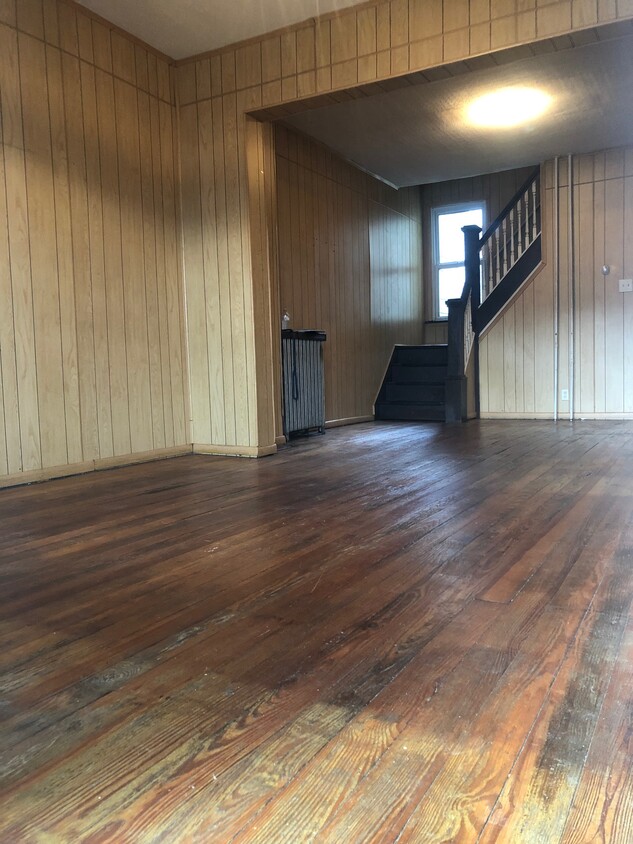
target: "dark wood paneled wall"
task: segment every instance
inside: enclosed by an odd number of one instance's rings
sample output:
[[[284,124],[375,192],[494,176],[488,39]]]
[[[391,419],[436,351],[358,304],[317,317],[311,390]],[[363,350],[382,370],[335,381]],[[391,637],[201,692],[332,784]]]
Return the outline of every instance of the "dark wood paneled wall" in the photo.
[[[326,419],[347,420],[373,415],[373,404],[394,344],[422,342],[421,231],[421,209],[417,187],[396,191],[340,159],[325,147],[283,127],[276,128],[276,150],[280,317],[284,309],[289,312],[293,328],[321,328],[329,334],[325,348],[326,374]]]

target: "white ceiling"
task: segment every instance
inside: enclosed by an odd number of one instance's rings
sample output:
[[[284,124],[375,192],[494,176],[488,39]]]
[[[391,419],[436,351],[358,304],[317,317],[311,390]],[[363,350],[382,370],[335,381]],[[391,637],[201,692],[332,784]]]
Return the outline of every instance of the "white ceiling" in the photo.
[[[81,4],[174,59],[182,59],[269,32],[273,30],[358,4],[365,0],[78,0]]]
[[[286,123],[315,138],[364,169],[399,187],[464,177],[538,163],[555,155],[586,152],[633,143],[633,38],[627,37],[534,57],[425,84],[303,112],[285,119]],[[495,88],[516,85],[535,85],[554,96],[554,105],[547,115],[521,128],[484,130],[466,126],[461,113],[466,102]]]

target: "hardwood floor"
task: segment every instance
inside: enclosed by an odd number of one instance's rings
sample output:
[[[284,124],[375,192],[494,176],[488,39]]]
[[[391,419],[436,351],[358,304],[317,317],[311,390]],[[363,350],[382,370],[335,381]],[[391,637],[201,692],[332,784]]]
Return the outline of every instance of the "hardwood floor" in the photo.
[[[461,426],[373,424],[335,430],[290,446],[275,457],[254,461],[190,456],[0,492],[0,546],[2,694],[0,837],[1,842],[345,842],[542,842],[633,842],[633,423],[487,422]]]

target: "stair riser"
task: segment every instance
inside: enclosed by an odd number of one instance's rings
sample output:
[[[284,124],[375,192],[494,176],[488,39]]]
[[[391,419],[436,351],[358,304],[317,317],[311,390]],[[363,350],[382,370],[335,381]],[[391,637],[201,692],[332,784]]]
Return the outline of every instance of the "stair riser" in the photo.
[[[398,384],[415,383],[442,384],[446,380],[447,370],[446,366],[393,366],[390,371],[391,381]]]
[[[415,403],[420,402],[443,403],[445,398],[445,388],[443,385],[439,386],[434,386],[415,384],[397,384],[391,383],[386,385],[386,392],[385,397],[387,402],[408,402]]]
[[[446,347],[405,347],[396,349],[394,360],[394,365],[417,366],[446,366],[447,362],[447,351]]]
[[[443,422],[445,417],[445,411],[443,407],[429,408],[424,408],[423,406],[391,405],[387,405],[381,404],[376,407],[376,419],[399,421],[432,421]]]

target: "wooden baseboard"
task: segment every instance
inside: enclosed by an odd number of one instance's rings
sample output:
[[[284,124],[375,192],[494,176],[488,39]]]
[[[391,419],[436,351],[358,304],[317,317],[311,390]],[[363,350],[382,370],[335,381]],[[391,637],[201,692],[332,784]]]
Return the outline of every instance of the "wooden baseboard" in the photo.
[[[152,450],[150,451],[96,459],[65,465],[25,471],[0,477],[0,488],[40,482],[48,480],[110,469],[140,463],[166,459],[192,453],[191,444]]]
[[[573,421],[597,421],[601,420],[610,421],[622,421],[633,420],[633,412],[611,413],[588,413],[576,412]],[[565,420],[565,416],[561,416],[561,420]]]
[[[553,420],[553,412],[524,412],[520,413],[506,412],[480,412],[480,419],[504,419],[527,420],[531,419],[540,420]]]
[[[366,416],[351,417],[326,421],[325,426],[327,428],[332,428],[363,423],[369,422],[373,422],[376,418],[372,415]]]
[[[576,412],[573,420],[569,420],[569,411],[563,413],[559,412],[558,422],[564,422],[574,421],[575,422],[604,420],[605,421],[622,421],[633,420],[633,413],[629,412],[615,413],[586,413]],[[553,420],[553,412],[526,412],[520,413],[498,412],[481,412],[481,419],[520,419],[527,420],[531,419],[548,420]]]
[[[205,444],[193,443],[193,454],[199,454],[221,456],[226,456],[256,458],[272,455],[277,452],[277,445],[273,444],[259,447],[253,446],[225,445]]]
[[[275,445],[279,447],[280,446],[285,445],[287,441],[285,435],[275,436]]]

